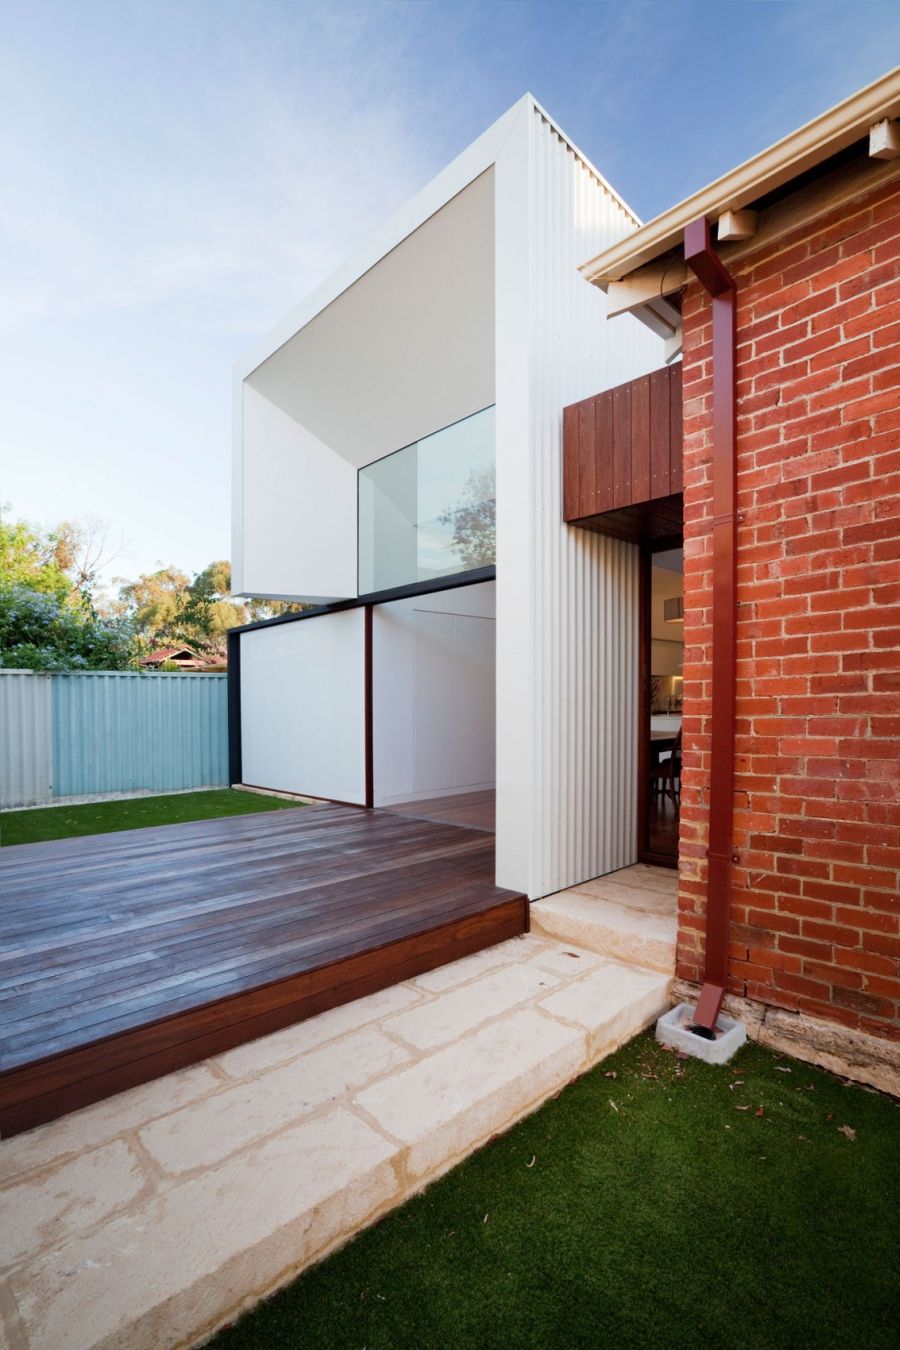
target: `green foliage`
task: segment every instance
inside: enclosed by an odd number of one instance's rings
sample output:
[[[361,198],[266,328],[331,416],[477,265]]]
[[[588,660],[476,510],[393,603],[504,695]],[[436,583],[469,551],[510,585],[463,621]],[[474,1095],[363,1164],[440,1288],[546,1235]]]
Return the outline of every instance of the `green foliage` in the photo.
[[[231,566],[227,560],[216,560],[191,579],[184,571],[170,565],[121,585],[117,599],[111,603],[95,596],[96,577],[109,561],[106,529],[100,520],[63,521],[52,530],[43,532],[24,521],[6,522],[0,516],[0,665],[40,670],[121,669],[137,666],[139,656],[165,645],[187,645],[212,664],[225,662],[227,630],[244,623],[308,608],[301,604],[255,600],[246,603],[231,596]],[[162,669],[179,669],[178,665],[166,664]]]
[[[183,620],[186,627],[197,634],[199,640],[220,648],[228,630],[247,621],[247,608],[243,603],[232,599],[230,594],[231,580],[231,565],[227,560],[220,560],[212,563],[195,577],[186,590],[183,612]]]
[[[144,575],[119,589],[120,608],[128,615],[148,650],[164,645],[184,644],[211,660],[225,658],[227,632],[230,628],[278,613],[300,611],[308,606],[267,601],[242,602],[231,596],[231,564],[226,560],[216,560],[192,579],[172,565]]]
[[[135,665],[134,642],[128,625],[111,624],[101,619],[82,596],[74,602],[53,591],[44,592],[21,585],[8,586],[0,584],[0,667],[46,671],[127,669]]]
[[[216,561],[190,580],[184,572],[172,566],[164,567],[153,573],[145,574],[120,589],[119,596],[122,607],[149,650],[160,645],[186,645],[209,658],[224,657],[226,635],[229,628],[247,622],[247,607],[230,596],[231,567],[228,561]]]
[[[22,587],[42,594],[55,595],[64,600],[72,590],[72,582],[54,556],[54,542],[52,536],[43,536],[24,521],[6,523],[0,516],[0,585],[2,589]]]
[[[85,560],[96,556],[97,527],[65,523],[56,530],[45,534],[23,521],[7,522],[0,518],[0,667],[38,670],[125,669],[135,665],[135,647],[129,624],[104,619],[96,612],[91,593],[93,573],[85,566]]]
[[[275,601],[262,598],[252,598],[247,603],[250,621],[255,622],[290,613],[299,613],[314,607],[310,604],[299,602],[287,602]]]
[[[176,567],[164,567],[153,573],[142,575],[135,581],[120,587],[119,596],[124,612],[130,616],[136,632],[152,646],[173,642],[190,643],[187,635],[182,632],[180,622],[189,578]]]

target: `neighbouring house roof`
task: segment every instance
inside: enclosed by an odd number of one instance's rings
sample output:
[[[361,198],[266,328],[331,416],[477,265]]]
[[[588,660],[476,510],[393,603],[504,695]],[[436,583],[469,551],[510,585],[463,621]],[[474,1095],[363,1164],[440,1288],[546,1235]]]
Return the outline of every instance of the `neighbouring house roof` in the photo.
[[[606,287],[681,245],[686,224],[703,216],[714,219],[749,206],[867,137],[874,124],[900,116],[900,67],[895,69],[643,225],[622,240],[581,265],[579,270],[591,283]]]
[[[199,661],[196,652],[186,647],[175,647],[177,648],[158,649],[150,653],[142,659],[141,664],[145,665],[162,663],[168,660],[178,660]]]

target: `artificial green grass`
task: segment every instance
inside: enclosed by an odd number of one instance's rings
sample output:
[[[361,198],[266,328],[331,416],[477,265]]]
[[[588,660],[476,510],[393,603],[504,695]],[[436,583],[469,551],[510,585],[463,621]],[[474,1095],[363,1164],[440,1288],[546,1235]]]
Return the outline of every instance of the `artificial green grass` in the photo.
[[[666,1052],[644,1034],[516,1127],[215,1339],[215,1350],[458,1348],[567,1347],[755,1348],[895,1347],[900,1309],[900,1252],[897,1205],[900,1198],[900,1113],[896,1102],[755,1046],[745,1046],[731,1066],[716,1069]]]
[[[220,789],[119,800],[73,806],[63,806],[7,812],[0,815],[0,845],[7,846],[152,826],[285,809],[297,809],[301,804],[290,800],[229,789]]]

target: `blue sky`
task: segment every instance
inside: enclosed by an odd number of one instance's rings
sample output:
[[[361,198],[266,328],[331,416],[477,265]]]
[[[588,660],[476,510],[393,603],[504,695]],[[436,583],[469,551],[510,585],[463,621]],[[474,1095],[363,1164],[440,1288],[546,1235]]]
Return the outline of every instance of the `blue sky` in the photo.
[[[242,352],[527,89],[539,99],[640,215],[646,219],[889,69],[900,50],[900,5],[873,0],[692,3],[376,0],[359,3],[264,0],[113,0],[0,0],[0,405],[0,496],[13,512],[48,525],[65,516],[100,515],[127,544],[109,572],[131,576],[165,562],[194,571],[229,552],[230,370]]]

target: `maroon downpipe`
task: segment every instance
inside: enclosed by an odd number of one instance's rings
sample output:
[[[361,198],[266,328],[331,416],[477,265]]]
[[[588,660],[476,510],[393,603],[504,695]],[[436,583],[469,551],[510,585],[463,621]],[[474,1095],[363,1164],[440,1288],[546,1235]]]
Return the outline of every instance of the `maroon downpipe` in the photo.
[[[713,498],[712,691],[705,963],[703,984],[693,1026],[701,1035],[712,1036],[726,988],[732,887],[735,742],[736,633],[736,285],[713,248],[708,220],[701,218],[686,226],[684,238],[685,262],[712,298],[713,440]]]

